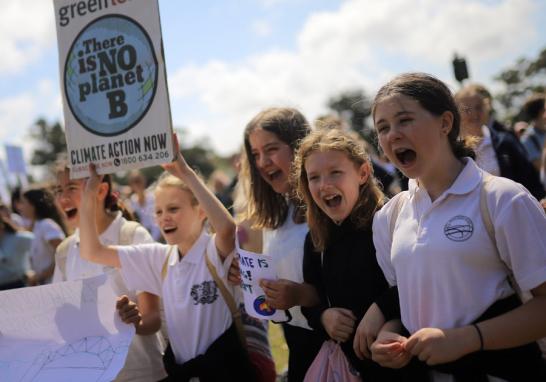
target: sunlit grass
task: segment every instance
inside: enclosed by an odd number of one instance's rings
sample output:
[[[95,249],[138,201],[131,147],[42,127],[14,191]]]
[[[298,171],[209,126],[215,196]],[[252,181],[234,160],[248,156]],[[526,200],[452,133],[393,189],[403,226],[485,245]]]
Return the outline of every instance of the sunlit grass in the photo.
[[[288,348],[285,341],[283,331],[281,325],[270,323],[269,326],[269,338],[272,352],[274,360],[276,367],[277,374],[281,374],[283,372],[287,369],[288,361]]]

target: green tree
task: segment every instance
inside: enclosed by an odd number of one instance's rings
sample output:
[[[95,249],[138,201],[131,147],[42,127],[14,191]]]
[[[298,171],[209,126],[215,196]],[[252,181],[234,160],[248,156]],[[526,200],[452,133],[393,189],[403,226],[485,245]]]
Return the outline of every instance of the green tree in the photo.
[[[59,153],[66,151],[66,142],[65,133],[59,122],[57,121],[50,125],[44,118],[39,118],[31,128],[30,133],[30,137],[37,142],[36,148],[32,154],[31,163],[33,165],[49,165],[55,162]]]
[[[511,122],[519,120],[525,120],[527,117],[521,113],[521,107],[527,97],[536,92],[544,92],[546,88],[546,47],[534,59],[520,58],[512,66],[507,68],[494,77],[494,80],[500,82],[503,86],[503,90],[495,95],[495,99],[499,102],[502,108],[502,113],[505,120]]]
[[[353,90],[346,91],[332,98],[328,102],[328,106],[331,110],[335,111],[349,122],[351,128],[359,133],[362,137],[370,142],[373,142],[373,130],[369,124],[369,118],[371,114],[371,100],[362,89],[355,89]]]

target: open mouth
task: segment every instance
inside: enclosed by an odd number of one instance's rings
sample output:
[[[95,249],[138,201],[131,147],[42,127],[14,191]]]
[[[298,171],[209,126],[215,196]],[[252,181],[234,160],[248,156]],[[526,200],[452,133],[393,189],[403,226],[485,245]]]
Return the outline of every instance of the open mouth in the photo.
[[[65,213],[68,219],[70,219],[74,218],[77,214],[78,210],[77,208],[72,208],[70,209],[64,210]]]
[[[324,197],[325,204],[330,208],[334,208],[339,206],[341,204],[342,198],[340,195],[332,195]]]
[[[416,153],[414,150],[408,149],[397,149],[396,151],[395,149],[395,154],[398,161],[404,166],[408,166],[412,164],[416,159]]]
[[[168,227],[170,228],[164,228],[163,231],[165,234],[170,234],[176,231],[178,229],[175,227]]]
[[[276,180],[282,177],[282,172],[281,170],[278,170],[267,173],[267,175],[268,177],[271,182]]]

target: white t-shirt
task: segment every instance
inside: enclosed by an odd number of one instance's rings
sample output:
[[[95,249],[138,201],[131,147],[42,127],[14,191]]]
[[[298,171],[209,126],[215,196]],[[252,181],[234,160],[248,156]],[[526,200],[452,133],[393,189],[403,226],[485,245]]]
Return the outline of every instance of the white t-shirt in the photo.
[[[131,207],[136,214],[137,214],[141,224],[150,232],[152,236],[155,241],[159,241],[161,238],[161,233],[160,229],[156,223],[155,218],[155,201],[154,194],[149,191],[145,191],[145,198],[143,206],[138,202],[138,196],[135,194],[131,195],[130,202]]]
[[[527,291],[546,282],[546,217],[541,207],[523,186],[505,178],[496,177],[490,181],[487,202],[495,231],[496,241],[500,257],[496,252],[483,223],[479,205],[482,179],[484,172],[470,158],[466,158],[466,165],[450,188],[432,203],[426,190],[418,186],[416,181],[410,179],[409,190],[394,197],[404,199],[396,222],[391,246],[390,221],[395,203],[393,198],[374,216],[373,235],[378,261],[389,283],[398,284],[402,321],[411,334],[424,327],[451,328],[463,326],[472,322],[497,300],[514,293],[507,280],[507,265],[513,272],[516,281],[522,290]]]
[[[144,336],[136,335],[131,343],[124,367],[117,376],[115,382],[130,381],[136,381],[140,382],[157,381],[166,377],[162,360],[162,353],[165,345],[160,332]],[[119,271],[114,268],[86,261],[80,257],[79,246],[80,238],[78,229],[72,236],[67,250],[66,267],[66,274],[62,274],[61,270],[56,265],[53,282],[58,282],[76,280],[92,277],[103,274],[108,273],[111,284],[116,295],[127,295],[131,301],[136,302],[137,293],[126,286]],[[121,212],[118,212],[114,220],[99,237],[101,244],[109,246],[119,244],[121,227],[126,221],[122,216]],[[137,227],[132,240],[132,244],[154,243],[153,239],[144,227]]]
[[[491,135],[488,127],[482,125],[483,137],[476,149],[476,163],[480,168],[489,173],[496,176],[500,176],[500,169],[497,157],[492,144]]]
[[[117,247],[121,266],[121,273],[126,283],[130,288],[146,291],[162,297],[164,306],[169,339],[177,363],[182,364],[204,353],[212,343],[224,333],[232,324],[231,313],[206,265],[204,257],[206,253],[231,294],[234,289],[227,283],[227,273],[231,262],[229,258],[223,263],[217,251],[213,237],[204,231],[188,252],[180,261],[177,247],[157,243],[134,246]],[[165,279],[162,279],[162,269],[167,257],[168,264]]]
[[[38,220],[34,223],[33,231],[34,237],[31,249],[30,255],[31,269],[38,273],[42,272],[52,265],[54,261],[55,248],[50,245],[49,241],[57,239],[62,240],[66,237],[61,227],[53,220],[49,218]],[[45,282],[47,283],[51,282],[51,278]]]
[[[290,205],[286,220],[281,227],[272,230],[268,229],[263,229],[263,254],[271,256],[275,261],[278,277],[300,283],[304,283],[303,274],[303,259],[305,238],[308,232],[308,227],[306,223],[298,224],[294,223],[292,216],[294,207]],[[301,306],[296,306],[289,309],[292,318],[287,324],[312,330],[301,312]]]

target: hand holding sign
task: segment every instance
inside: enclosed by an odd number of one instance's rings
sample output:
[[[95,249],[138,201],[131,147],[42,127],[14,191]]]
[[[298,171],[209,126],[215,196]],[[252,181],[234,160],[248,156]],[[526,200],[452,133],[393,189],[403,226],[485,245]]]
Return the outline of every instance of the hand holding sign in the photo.
[[[300,284],[286,279],[279,279],[277,280],[260,280],[260,286],[265,292],[267,304],[273,308],[278,309],[288,309],[299,304]]]

